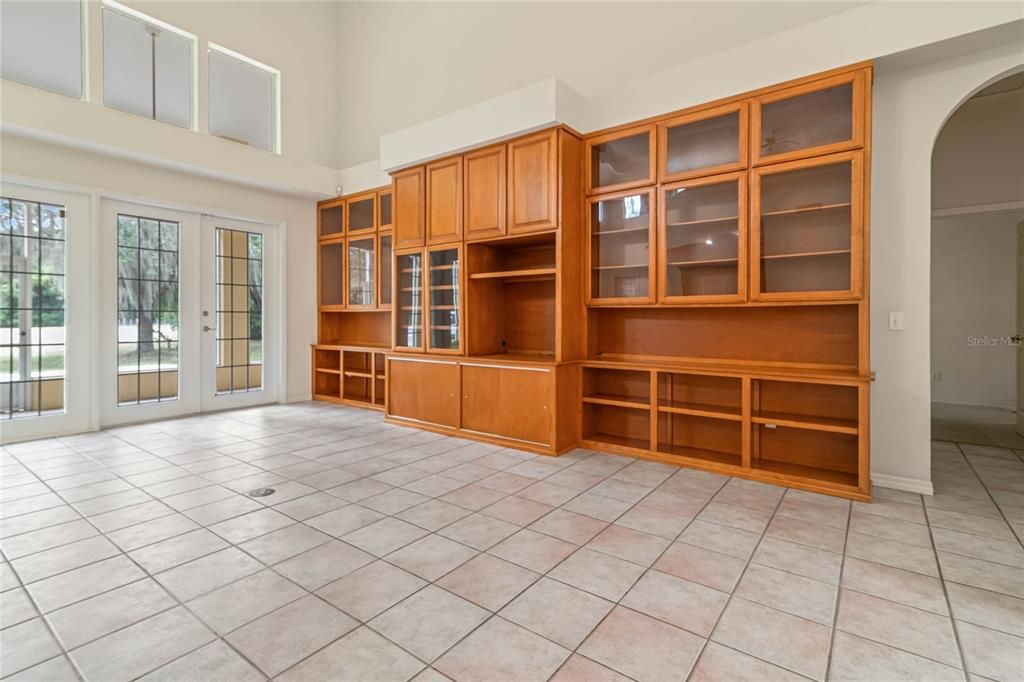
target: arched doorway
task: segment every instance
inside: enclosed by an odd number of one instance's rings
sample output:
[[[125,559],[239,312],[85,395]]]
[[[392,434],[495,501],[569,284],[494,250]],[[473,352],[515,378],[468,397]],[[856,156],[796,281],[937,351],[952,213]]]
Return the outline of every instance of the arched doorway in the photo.
[[[1020,274],[1021,244],[1018,234],[1024,224],[1024,71],[1002,77],[976,91],[950,114],[936,137],[932,159],[931,280],[931,379],[932,437],[935,441],[1001,449],[1011,458],[1014,450],[1024,450],[1024,435],[1018,432],[1018,417],[1024,391],[1024,358],[1015,337],[1020,335],[1024,319],[1019,319],[1019,311],[1024,302],[1024,275]]]

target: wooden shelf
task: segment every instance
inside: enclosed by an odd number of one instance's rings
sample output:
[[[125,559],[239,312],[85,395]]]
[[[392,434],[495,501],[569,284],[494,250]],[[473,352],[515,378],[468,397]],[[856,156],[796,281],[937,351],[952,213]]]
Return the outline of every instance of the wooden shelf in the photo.
[[[696,220],[672,223],[667,223],[667,227],[672,228],[711,224],[723,222],[729,222],[738,220],[738,216],[729,216],[731,217],[726,217]]]
[[[858,375],[854,366],[830,365],[805,365],[798,363],[778,363],[754,361],[732,361],[719,359],[642,355],[602,354],[586,360],[586,366],[606,366],[614,368],[647,370],[656,369],[682,373],[692,372],[736,376],[751,374],[780,378],[801,377],[840,381],[869,381],[874,377]]]
[[[606,393],[595,393],[597,394],[585,395],[581,398],[584,403],[607,405],[632,409],[649,410],[650,406],[649,401],[644,398],[637,398],[632,396]]]
[[[481,279],[507,279],[523,277],[555,276],[556,272],[556,267],[538,268],[519,270],[474,273],[470,275],[470,279],[478,280]]]
[[[798,464],[763,459],[756,461],[750,470],[756,472],[767,472],[812,483],[825,483],[833,486],[837,485],[855,489],[858,483],[857,474],[853,473]]]
[[[859,431],[856,420],[851,420],[812,416],[792,413],[776,412],[766,412],[762,411],[752,417],[752,422],[758,424],[767,424],[812,430],[856,435]]]
[[[841,203],[822,205],[803,207],[776,211],[762,212],[760,217],[765,217],[780,216],[819,211],[824,211],[851,207],[851,202]]]
[[[600,237],[610,235],[616,235],[634,233],[648,233],[650,229],[646,226],[641,227],[636,227],[607,230],[597,231],[593,232],[591,236],[596,237]]]
[[[372,373],[362,371],[350,370],[345,370],[343,375],[347,377],[366,378],[371,378],[373,377]]]
[[[841,250],[835,250],[784,254],[764,255],[760,256],[762,260],[771,260],[816,257],[839,255],[843,255],[852,253],[850,249],[845,249]]]
[[[716,266],[722,266],[734,264],[738,264],[738,258],[730,258],[728,259],[710,259],[694,261],[676,261],[667,263],[667,265],[680,267],[697,266],[705,266],[709,265]]]
[[[591,267],[592,270],[605,270],[628,269],[648,269],[650,265],[646,264],[634,264],[612,265],[600,265]]]
[[[583,440],[600,445],[604,444],[624,448],[628,448],[638,450],[650,450],[650,443],[648,439],[633,438],[611,434],[599,433],[591,433],[583,435]]]
[[[718,405],[699,403],[692,403],[676,401],[663,401],[659,402],[658,408],[660,412],[680,414],[736,421],[742,420],[742,410],[738,407],[729,407]]]
[[[337,375],[341,373],[341,371],[337,369],[323,368],[317,367],[316,370],[318,372]]]
[[[738,467],[742,466],[742,456],[737,454],[664,443],[659,443],[657,452],[661,454],[684,458],[687,460],[691,460]]]
[[[430,291],[444,291],[453,290],[457,288],[453,285],[437,285],[431,286],[429,288]]]

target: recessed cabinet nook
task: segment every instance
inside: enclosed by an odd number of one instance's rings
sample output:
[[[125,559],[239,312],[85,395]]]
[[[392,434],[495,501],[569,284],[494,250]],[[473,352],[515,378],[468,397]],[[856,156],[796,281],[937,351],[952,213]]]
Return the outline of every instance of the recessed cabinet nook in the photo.
[[[394,172],[392,186],[319,204],[319,343],[313,347],[313,386],[315,398],[382,409],[389,421],[554,455],[582,446],[856,499],[869,500],[868,195],[870,172],[870,64],[860,64],[588,135],[560,126]]]

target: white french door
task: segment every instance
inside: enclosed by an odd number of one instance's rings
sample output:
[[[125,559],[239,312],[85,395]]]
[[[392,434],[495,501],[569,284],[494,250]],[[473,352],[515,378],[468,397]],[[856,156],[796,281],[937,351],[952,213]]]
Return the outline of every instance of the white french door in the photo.
[[[101,315],[102,425],[113,425],[276,401],[279,364],[275,227],[204,217],[200,214],[105,200],[102,211],[102,252],[104,256]]]
[[[242,407],[276,401],[281,371],[280,316],[277,228],[273,226],[204,216],[202,231],[201,360],[203,369],[200,409],[204,411]]]

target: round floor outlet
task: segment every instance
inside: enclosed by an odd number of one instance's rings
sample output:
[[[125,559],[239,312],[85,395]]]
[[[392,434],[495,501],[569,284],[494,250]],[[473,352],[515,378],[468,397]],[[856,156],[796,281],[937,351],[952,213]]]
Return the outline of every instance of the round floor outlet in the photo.
[[[261,489],[256,489],[249,492],[248,495],[252,497],[265,497],[270,495],[274,493],[276,489],[270,488],[259,488]]]

